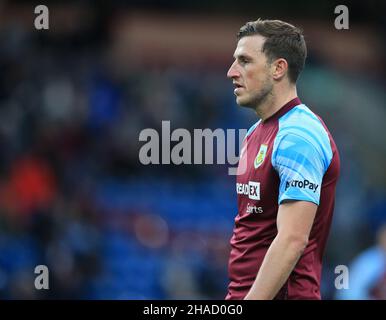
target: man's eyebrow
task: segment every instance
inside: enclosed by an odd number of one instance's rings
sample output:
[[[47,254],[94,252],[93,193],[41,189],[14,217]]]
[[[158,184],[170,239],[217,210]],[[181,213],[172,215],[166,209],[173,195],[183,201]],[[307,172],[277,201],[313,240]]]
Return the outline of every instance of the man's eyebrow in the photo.
[[[252,57],[248,55],[244,54],[241,54],[237,55],[235,54],[233,55],[234,59],[252,59]]]

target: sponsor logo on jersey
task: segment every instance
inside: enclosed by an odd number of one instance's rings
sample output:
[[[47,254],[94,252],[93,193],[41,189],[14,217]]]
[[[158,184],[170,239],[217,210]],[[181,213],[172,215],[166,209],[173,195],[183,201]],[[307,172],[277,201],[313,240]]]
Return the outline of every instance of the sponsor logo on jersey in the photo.
[[[307,189],[311,190],[315,193],[317,190],[319,186],[319,185],[316,184],[309,181],[309,180],[306,179],[302,181],[300,180],[295,180],[287,181],[285,186],[285,190],[286,190],[291,187]]]
[[[265,144],[261,144],[259,151],[254,161],[254,168],[257,169],[263,162],[265,158],[267,151],[268,147],[269,146]]]
[[[260,183],[258,182],[249,181],[248,184],[238,183],[236,183],[236,190],[237,194],[249,196],[249,199],[256,200],[260,200]]]
[[[261,213],[259,214],[263,213],[263,208],[259,206],[250,205],[248,202],[247,206],[246,213],[250,214],[255,213]]]

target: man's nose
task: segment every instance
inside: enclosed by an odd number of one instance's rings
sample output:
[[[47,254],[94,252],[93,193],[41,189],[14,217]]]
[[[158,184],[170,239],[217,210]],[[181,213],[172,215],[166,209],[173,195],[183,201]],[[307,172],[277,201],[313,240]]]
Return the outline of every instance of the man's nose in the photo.
[[[230,67],[227,73],[227,77],[231,79],[234,78],[238,77],[240,75],[238,71],[237,72],[236,64],[236,60]]]

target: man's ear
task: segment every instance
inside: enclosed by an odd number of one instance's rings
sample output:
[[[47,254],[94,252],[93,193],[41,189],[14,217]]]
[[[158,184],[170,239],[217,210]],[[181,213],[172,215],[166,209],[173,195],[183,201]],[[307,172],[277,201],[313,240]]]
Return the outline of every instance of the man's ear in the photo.
[[[288,71],[288,62],[283,58],[279,58],[272,63],[273,69],[273,78],[274,80],[278,80],[282,79],[287,73]]]

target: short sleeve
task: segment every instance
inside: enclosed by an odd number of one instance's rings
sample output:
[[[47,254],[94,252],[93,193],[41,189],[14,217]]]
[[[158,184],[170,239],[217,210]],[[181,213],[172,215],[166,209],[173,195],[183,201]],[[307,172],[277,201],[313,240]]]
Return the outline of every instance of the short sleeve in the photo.
[[[322,145],[317,145],[309,140],[297,134],[289,133],[275,140],[274,148],[272,156],[272,165],[278,173],[280,180],[278,204],[286,200],[300,200],[312,202],[319,205],[322,181],[331,160],[324,156],[330,152],[321,152]]]

